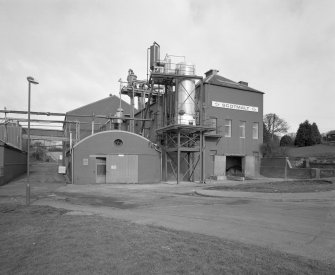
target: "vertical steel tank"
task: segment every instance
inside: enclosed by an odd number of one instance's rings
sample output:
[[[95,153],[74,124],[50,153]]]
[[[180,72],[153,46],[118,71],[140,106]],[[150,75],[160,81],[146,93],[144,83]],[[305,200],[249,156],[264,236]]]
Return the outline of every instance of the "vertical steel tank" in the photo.
[[[153,70],[154,70],[155,67],[157,62],[160,60],[160,47],[158,43],[154,42],[152,46],[150,46],[150,69]]]
[[[177,99],[176,105],[177,113],[177,123],[180,124],[192,125],[196,125],[195,114],[195,81],[191,79],[186,79],[178,82],[176,99]],[[195,75],[195,69],[193,64],[183,62],[177,64],[176,69],[177,74],[182,75]]]

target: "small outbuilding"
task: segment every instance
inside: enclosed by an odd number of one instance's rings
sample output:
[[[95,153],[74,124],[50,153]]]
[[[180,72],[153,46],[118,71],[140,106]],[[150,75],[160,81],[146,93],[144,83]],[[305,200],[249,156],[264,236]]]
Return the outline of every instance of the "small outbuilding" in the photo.
[[[73,147],[72,159],[68,159],[69,163],[68,167],[73,169],[71,173],[73,184],[88,184],[119,183],[156,183],[161,181],[161,162],[160,153],[155,144],[142,136],[129,132],[118,130],[113,130],[96,133],[81,140]]]
[[[21,150],[1,140],[0,141],[0,186],[5,184],[9,182],[19,176],[25,173],[27,168],[27,154]]]

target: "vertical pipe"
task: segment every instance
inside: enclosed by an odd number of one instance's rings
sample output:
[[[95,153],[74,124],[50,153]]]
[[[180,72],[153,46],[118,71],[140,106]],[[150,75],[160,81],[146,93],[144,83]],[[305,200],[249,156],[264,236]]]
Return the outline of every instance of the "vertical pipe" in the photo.
[[[180,129],[178,129],[178,138],[177,136],[178,141],[176,142],[178,142],[177,147],[177,184],[179,184],[180,178],[179,180],[180,170]]]
[[[161,97],[159,92],[160,90],[160,85],[158,85],[158,91],[156,101],[156,105],[158,106],[157,109],[157,117],[156,115],[157,120],[157,124],[158,128],[162,127],[161,124],[162,126],[161,119],[162,110],[161,101]]]
[[[94,122],[95,116],[93,112],[92,117],[92,124],[91,133],[93,136],[94,132],[94,126],[95,120]]]
[[[69,132],[70,136],[70,151],[72,148],[73,141],[72,138],[72,131]]]
[[[72,147],[70,153],[71,151],[71,183],[74,184],[74,151]]]
[[[27,174],[26,193],[26,205],[29,206],[30,204],[30,184],[29,180],[30,172],[30,106],[31,88],[31,84],[29,80],[28,83],[28,133],[27,152]]]
[[[130,132],[132,132],[133,134],[134,130],[134,87],[132,87],[131,105],[131,118],[132,118],[129,122]]]
[[[160,180],[163,181],[163,150],[161,150],[160,157]]]
[[[167,90],[168,92],[167,87],[165,84],[165,91],[163,97],[163,107],[164,111],[163,118],[163,126],[164,128],[167,124],[167,115],[166,111],[167,112],[166,104]]]
[[[191,181],[191,165],[190,160],[191,160],[190,156],[190,152],[187,152],[188,164],[188,181]]]
[[[288,157],[286,157],[285,160],[285,180],[287,180],[287,167]]]
[[[200,168],[200,183],[203,183],[203,153],[202,155],[203,147],[203,136],[201,131],[200,134],[200,146],[199,150],[200,164],[199,162]]]
[[[168,163],[167,156],[167,145],[168,144],[164,143],[164,156],[165,154],[164,158],[165,157],[164,161],[165,169],[164,177],[165,181],[167,181],[168,169],[167,161]],[[167,142],[167,133],[164,134],[165,137],[164,142]]]
[[[203,174],[202,183],[204,183],[205,185],[206,181],[206,171],[205,166],[206,160],[205,162],[206,156],[205,147],[206,149],[205,141],[204,132],[201,132],[202,140],[203,140],[202,145],[203,149],[202,150],[202,176]]]
[[[204,108],[203,110],[204,106],[204,86],[202,78],[200,81],[200,112],[199,117],[200,115],[199,122],[202,127],[204,124]]]
[[[178,79],[174,80],[176,81],[175,88],[176,86],[175,91],[175,102],[174,111],[175,117],[174,122],[175,124],[179,124],[178,117],[178,103],[179,105],[178,96],[178,87],[179,83]]]
[[[149,80],[149,70],[148,59],[148,55],[149,57],[148,53],[150,49],[151,48],[147,48],[147,84]]]

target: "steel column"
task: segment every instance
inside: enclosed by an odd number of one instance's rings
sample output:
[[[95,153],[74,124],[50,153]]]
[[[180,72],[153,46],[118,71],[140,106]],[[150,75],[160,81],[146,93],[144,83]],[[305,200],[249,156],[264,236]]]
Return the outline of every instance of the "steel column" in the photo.
[[[131,120],[130,120],[129,124],[129,128],[130,132],[134,133],[134,87],[132,87],[132,93],[133,91],[131,98],[130,96],[131,100],[131,104],[130,113],[131,111],[130,117],[133,119]]]
[[[180,129],[178,129],[177,146],[177,184],[179,184],[180,178],[179,180],[180,170]]]
[[[28,133],[27,152],[27,174],[26,193],[26,205],[29,206],[30,204],[30,178],[29,180],[30,172],[30,113],[31,95],[31,83],[32,82],[28,81]]]
[[[203,183],[203,176],[204,178],[203,171],[203,152],[202,154],[203,148],[203,136],[201,131],[200,136],[200,146],[199,150],[200,148],[199,152],[200,156],[199,154],[200,160],[200,183]]]

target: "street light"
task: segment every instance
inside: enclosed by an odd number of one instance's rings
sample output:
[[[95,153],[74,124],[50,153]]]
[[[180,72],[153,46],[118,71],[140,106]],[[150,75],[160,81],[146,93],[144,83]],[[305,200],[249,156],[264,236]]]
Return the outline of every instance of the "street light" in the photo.
[[[26,205],[29,206],[30,204],[30,186],[29,182],[30,170],[29,164],[30,146],[30,104],[31,84],[39,84],[33,77],[29,76],[27,77],[28,85],[28,132],[27,157],[27,173],[26,192]]]

